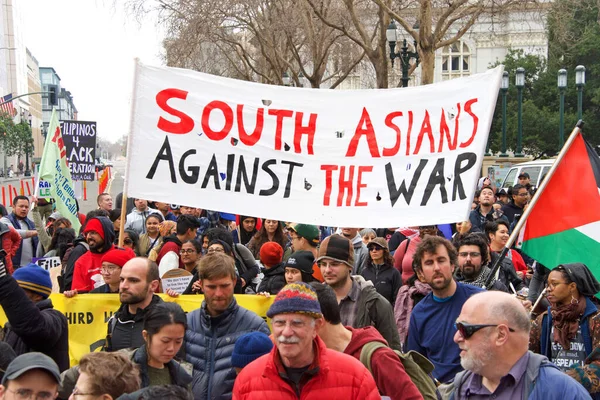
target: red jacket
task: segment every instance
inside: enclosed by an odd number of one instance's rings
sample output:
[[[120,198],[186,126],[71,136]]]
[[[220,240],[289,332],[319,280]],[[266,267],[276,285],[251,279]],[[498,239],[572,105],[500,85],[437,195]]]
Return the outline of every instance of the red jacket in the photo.
[[[377,400],[381,399],[374,381],[368,370],[359,361],[345,354],[328,349],[318,336],[313,340],[316,358],[306,374],[315,371],[313,377],[300,387],[300,399],[331,400],[337,399],[352,400]],[[286,374],[276,346],[270,353],[259,358],[244,368],[235,381],[233,392],[233,400],[270,399],[284,400],[289,399],[298,399],[295,389],[279,375]]]
[[[12,261],[12,257],[14,257],[18,250],[20,246],[22,240],[20,234],[11,226],[7,225],[9,231],[2,234],[2,249],[6,250],[5,265],[10,275],[14,272],[14,269]]]
[[[75,262],[72,285],[72,290],[76,289],[80,292],[88,292],[100,286],[104,283],[101,273],[101,267],[102,265],[101,260],[108,250],[113,249],[112,244],[109,249],[102,253],[97,253],[90,251],[88,251],[84,254]]]
[[[373,354],[371,360],[371,365],[372,373],[380,393],[384,396],[388,396],[393,400],[413,400],[424,399],[419,391],[407,374],[397,354],[391,348],[379,348]],[[350,355],[359,360],[363,346],[369,342],[376,341],[388,344],[377,330],[373,326],[369,326],[362,328],[345,327],[352,332],[352,339],[344,351],[344,353]]]

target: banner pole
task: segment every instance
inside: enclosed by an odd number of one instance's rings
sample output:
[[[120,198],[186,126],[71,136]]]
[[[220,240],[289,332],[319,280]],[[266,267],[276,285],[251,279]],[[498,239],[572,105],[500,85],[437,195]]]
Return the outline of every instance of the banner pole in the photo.
[[[140,66],[140,60],[136,57],[134,60],[134,74],[132,92],[130,118],[130,123],[127,143],[126,166],[124,177],[124,182],[122,199],[121,210],[121,221],[119,233],[118,246],[123,248],[123,244],[124,236],[123,238],[124,227],[126,220],[126,211],[128,180],[130,167],[131,157],[128,156],[132,148],[134,125],[135,127],[135,114],[137,103],[137,88]]]
[[[492,272],[487,279],[484,286],[489,289],[502,261],[518,237],[520,232],[538,200],[552,177],[561,161],[583,127],[584,122],[580,119],[572,131],[549,171],[535,193],[531,201],[516,225],[499,257],[494,264],[492,268]]]

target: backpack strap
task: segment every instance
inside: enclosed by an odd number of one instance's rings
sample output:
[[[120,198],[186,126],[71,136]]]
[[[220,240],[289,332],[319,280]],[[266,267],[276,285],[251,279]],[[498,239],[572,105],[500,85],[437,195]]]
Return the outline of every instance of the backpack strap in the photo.
[[[360,355],[360,361],[369,371],[372,375],[371,360],[374,352],[378,349],[384,347],[388,347],[381,342],[377,341],[372,341],[367,343],[362,347]]]

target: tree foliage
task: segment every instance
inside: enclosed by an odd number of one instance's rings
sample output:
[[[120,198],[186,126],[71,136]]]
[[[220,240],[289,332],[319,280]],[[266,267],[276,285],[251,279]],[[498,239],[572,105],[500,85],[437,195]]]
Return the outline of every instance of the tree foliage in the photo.
[[[12,117],[5,113],[1,113],[0,116],[0,145],[7,156],[16,156],[21,157],[26,154],[33,155],[34,146],[34,141],[31,128],[27,122],[23,121],[15,124]]]
[[[518,67],[523,67],[526,72],[526,82],[523,91],[523,147],[525,152],[537,156],[553,156],[559,151],[559,127],[560,123],[559,106],[559,91],[557,87],[558,70],[565,68],[568,73],[568,83],[565,92],[564,133],[566,139],[577,122],[577,89],[575,83],[575,69],[577,65],[584,65],[586,69],[586,84],[583,91],[583,120],[585,121],[584,134],[587,140],[596,145],[600,143],[600,132],[597,131],[600,123],[600,83],[597,78],[600,74],[600,49],[597,44],[600,40],[600,26],[597,21],[600,9],[597,1],[587,0],[555,0],[548,13],[548,27],[549,47],[548,58],[538,55],[526,54],[521,50],[510,50],[502,63],[510,76],[510,84],[507,96],[507,149],[515,151],[517,142],[517,89],[515,85],[515,72]],[[490,133],[490,148],[494,153],[501,150],[502,115],[502,98],[500,93]]]

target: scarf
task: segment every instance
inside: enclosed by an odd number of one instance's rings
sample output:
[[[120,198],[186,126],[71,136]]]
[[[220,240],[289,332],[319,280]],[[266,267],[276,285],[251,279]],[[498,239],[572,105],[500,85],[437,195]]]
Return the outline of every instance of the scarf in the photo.
[[[420,294],[425,296],[432,291],[430,286],[417,280],[416,279],[413,286],[403,285],[400,289],[398,293],[394,310],[395,317],[400,339],[400,343],[405,343],[408,335],[410,316],[415,304],[414,305],[413,294]]]
[[[484,287],[484,285],[487,279],[491,273],[491,269],[490,268],[486,266],[482,266],[480,273],[474,280],[470,281],[465,278],[462,274],[456,273],[457,277],[462,278],[463,278],[462,283],[465,283],[474,286],[480,287]]]
[[[576,337],[577,332],[579,328],[580,320],[586,308],[586,301],[585,297],[581,295],[579,299],[578,303],[571,303],[552,307],[551,311],[552,315],[554,331],[553,340],[561,345],[565,350],[569,350],[571,340]]]

